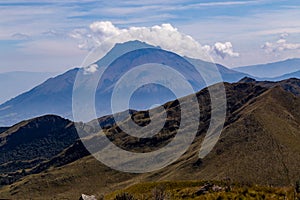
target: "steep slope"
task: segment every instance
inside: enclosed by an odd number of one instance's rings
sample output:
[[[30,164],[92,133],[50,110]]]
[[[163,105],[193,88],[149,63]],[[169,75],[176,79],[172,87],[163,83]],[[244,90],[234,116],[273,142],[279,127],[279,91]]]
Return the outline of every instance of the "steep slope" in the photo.
[[[27,91],[40,84],[49,78],[56,75],[58,73],[44,72],[29,72],[15,71],[17,72],[13,72],[1,73],[0,76],[0,104],[4,103],[12,98],[17,96]]]
[[[20,172],[20,170],[28,169],[52,158],[74,143],[79,138],[72,122],[57,116],[48,115],[41,117],[21,122],[9,128],[0,134],[0,166],[1,184],[15,181],[20,177],[26,175],[25,172]]]
[[[202,75],[203,74],[209,77],[209,79],[214,80],[216,75],[215,71],[214,70],[216,66],[221,75],[222,79],[226,82],[231,82],[229,83],[236,82],[246,76],[251,77],[249,74],[236,71],[234,69],[230,69],[223,66],[219,64],[216,64],[200,60],[196,59],[188,58],[186,57],[187,60],[192,64],[198,68]]]
[[[27,173],[32,172],[36,174],[27,176],[7,187],[3,187],[1,191],[3,197],[26,198],[42,198],[46,199],[67,197],[72,198],[78,198],[82,193],[97,194],[106,193],[133,184],[146,181],[203,179],[204,180],[214,180],[230,179],[231,181],[250,184],[251,183],[269,185],[290,185],[300,178],[299,162],[300,158],[300,116],[299,112],[300,104],[300,99],[290,92],[285,90],[280,85],[267,88],[256,82],[240,83],[226,84],[227,102],[227,119],[220,140],[210,154],[202,160],[198,158],[199,149],[209,122],[210,108],[209,95],[206,88],[197,94],[201,109],[201,123],[197,136],[187,152],[178,160],[168,167],[158,171],[139,175],[119,172],[108,168],[90,156],[81,143],[75,140],[74,144],[45,162],[40,163],[31,169],[26,170]],[[151,151],[162,147],[170,141],[176,133],[176,123],[178,119],[179,104],[174,101],[164,105],[173,116],[173,121],[169,121],[156,137],[146,140],[137,140],[123,133],[113,122],[109,116],[98,120],[104,126],[108,123],[105,129],[107,135],[117,146],[139,152]],[[138,124],[147,122],[148,116],[146,112],[133,112],[133,118]],[[287,80],[285,84],[291,83],[300,82],[300,80]],[[182,102],[189,101],[189,97],[185,97]],[[101,138],[91,140],[101,142]]]
[[[0,134],[8,129],[10,127],[0,127]]]
[[[164,51],[157,47],[153,47],[145,43],[137,41],[133,41],[122,44],[117,44],[107,55],[96,63],[100,66],[105,65],[117,55],[122,55],[123,52],[137,48],[144,48],[142,49],[122,56],[118,59],[114,61],[108,69],[103,79],[102,85],[99,85],[96,96],[96,102],[100,101],[110,103],[106,100],[110,98],[112,89],[117,80],[120,78],[120,75],[140,64],[152,62],[166,64],[173,67],[182,74],[186,75],[196,92],[206,86],[201,78],[197,78],[194,67],[190,63],[199,68],[205,75],[209,74],[211,79],[210,83],[215,83],[214,74],[211,69],[212,64],[207,62],[187,58],[188,62],[181,57],[171,52]],[[0,106],[0,126],[10,126],[20,121],[47,114],[53,114],[72,119],[72,94],[74,82],[77,73],[79,69],[72,69],[65,73],[49,80],[27,92],[20,95],[1,105]],[[148,85],[139,89],[134,94],[131,104],[131,108],[136,109],[148,109],[151,105],[164,103],[175,99],[174,94],[164,87],[159,86]],[[225,68],[220,65],[217,65],[224,80],[228,82],[236,81],[247,75]],[[107,109],[111,106],[101,103],[96,105],[99,110],[104,111],[99,113],[98,117],[112,113]],[[116,73],[122,71],[122,73]]]
[[[71,117],[72,99],[73,84],[78,70],[76,68],[54,78],[49,79],[42,84],[36,87],[31,90],[16,97],[5,103],[0,106],[0,125],[11,125],[23,120],[32,118],[47,114],[55,114],[66,117]]]
[[[234,68],[234,70],[240,72],[249,74],[256,77],[263,78],[274,78],[288,73],[292,73],[300,70],[300,58],[296,58],[294,59],[290,59],[283,61],[258,65],[240,67]]]
[[[300,124],[300,117],[299,113],[300,105],[300,100],[299,98],[277,86],[266,91],[261,94],[250,99],[242,104],[242,106],[232,110],[229,108],[235,108],[235,105],[240,105],[238,99],[233,99],[235,103],[231,105],[231,98],[228,99],[228,117],[220,139],[216,146],[210,154],[202,160],[196,158],[202,138],[198,136],[188,152],[175,164],[159,174],[159,180],[170,180],[191,179],[191,177],[203,180],[209,180],[213,179],[220,180],[229,178],[233,181],[249,184],[282,185],[294,184],[300,177],[299,163],[300,159],[300,134],[299,130]],[[242,88],[242,85],[238,84],[234,86]]]
[[[276,87],[269,90],[257,98],[253,100],[233,114],[236,119],[225,127],[221,137],[213,152],[202,161],[202,165],[200,165],[198,174],[200,178],[211,179],[221,179],[225,177],[229,177],[233,180],[246,183],[285,185],[293,184],[300,176],[299,166],[300,156],[300,131],[299,133],[300,119],[299,111],[300,105],[300,99],[278,87]]]

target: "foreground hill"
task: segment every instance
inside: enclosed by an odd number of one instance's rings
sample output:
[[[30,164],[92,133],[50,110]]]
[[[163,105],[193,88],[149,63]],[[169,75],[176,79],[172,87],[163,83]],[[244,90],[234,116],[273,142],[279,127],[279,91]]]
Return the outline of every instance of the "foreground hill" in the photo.
[[[274,199],[278,200],[291,199],[295,199],[296,194],[294,192],[294,187],[273,187],[267,186],[247,185],[236,184],[231,182],[227,180],[222,181],[167,181],[153,182],[139,183],[129,187],[119,190],[113,192],[107,195],[105,195],[105,199],[112,200],[117,197],[132,197],[136,199],[156,199],[160,198],[176,200],[186,199],[201,200],[231,199],[245,199],[249,200],[266,199]]]
[[[25,121],[3,131],[0,135],[0,147],[1,151],[0,158],[0,174],[10,174],[3,182],[11,182],[18,178],[18,173],[17,172],[34,166],[53,157],[74,143],[78,136],[71,121],[56,116],[46,116]]]
[[[286,91],[291,93],[297,96],[300,96],[300,84],[299,79],[295,78],[288,79],[279,81],[278,82],[268,81],[257,81],[254,79],[247,77],[245,77],[238,82],[243,83],[251,83],[257,85],[259,85],[263,87],[268,88],[280,87]]]
[[[1,133],[0,155],[2,168],[0,198],[35,199],[71,198],[76,199],[83,193],[101,195],[142,182],[168,180],[222,180],[226,179],[236,183],[284,186],[292,186],[300,177],[299,163],[300,159],[300,113],[300,100],[295,89],[299,86],[300,80],[294,79],[283,81],[278,83],[270,82],[257,82],[252,79],[244,79],[237,83],[231,84],[225,83],[227,98],[227,119],[220,139],[212,151],[203,159],[198,158],[199,150],[205,133],[209,125],[210,107],[209,95],[207,89],[200,91],[197,95],[202,115],[198,133],[193,143],[185,154],[173,164],[161,170],[144,174],[133,174],[116,171],[105,166],[89,154],[77,137],[74,127],[74,123],[56,116],[46,116],[23,122],[16,125]],[[151,138],[143,140],[138,140],[122,132],[114,123],[111,116],[100,118],[99,123],[105,127],[105,133],[114,143],[122,148],[138,152],[151,151],[162,147],[173,139],[176,133],[180,107],[177,101],[164,104],[168,112],[172,116],[160,133]],[[140,112],[132,111],[132,118],[140,125],[149,121],[147,111]],[[6,157],[5,149],[16,153],[17,157]],[[90,142],[96,145],[101,141],[101,137],[96,136]],[[12,143],[8,136],[14,136],[18,142]],[[54,151],[53,147],[57,148],[54,144],[60,145],[60,152]],[[81,130],[91,130],[91,126],[87,124]],[[182,102],[189,102],[190,96],[182,98]],[[17,152],[29,152],[28,157]],[[25,134],[29,139],[23,140]]]

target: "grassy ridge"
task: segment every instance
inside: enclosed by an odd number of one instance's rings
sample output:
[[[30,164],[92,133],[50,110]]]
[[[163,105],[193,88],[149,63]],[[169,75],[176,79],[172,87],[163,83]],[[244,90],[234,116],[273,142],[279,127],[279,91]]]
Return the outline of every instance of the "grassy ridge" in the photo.
[[[251,185],[253,186],[243,186],[238,184],[234,184],[226,182],[218,181],[166,181],[164,182],[153,182],[141,183],[134,185],[122,190],[118,190],[105,196],[105,198],[103,199],[112,200],[119,194],[126,193],[133,196],[136,199],[156,199],[157,194],[164,196],[164,199],[170,199],[174,200],[185,199],[213,200],[220,199],[251,199],[255,200],[260,199],[271,199],[294,200],[296,196],[295,192],[293,187],[274,187]],[[201,188],[205,187],[205,185],[211,185],[212,187],[205,192],[201,193]]]
[[[4,175],[2,179],[5,184],[0,187],[0,198],[17,199],[78,199],[81,194],[94,194],[99,198],[103,194],[107,194],[107,199],[114,199],[117,194],[127,192],[133,195],[138,199],[151,199],[154,191],[161,192],[171,199],[277,199],[292,198],[294,185],[300,178],[299,164],[300,160],[300,128],[300,98],[282,87],[276,87],[268,89],[252,83],[226,84],[227,104],[227,118],[220,139],[212,151],[203,159],[199,159],[198,154],[204,137],[210,122],[210,107],[209,94],[207,90],[203,90],[197,94],[201,112],[199,129],[194,141],[186,152],[175,162],[163,169],[145,174],[129,174],[116,171],[105,166],[90,155],[82,144],[75,140],[73,144],[57,154],[52,151],[49,147],[56,149],[56,144],[65,141],[61,136],[65,137],[69,140],[70,133],[74,136],[75,129],[69,126],[70,122],[54,116],[43,117],[31,120],[30,127],[27,123],[18,124],[0,135],[0,139],[4,138],[0,150],[3,160],[2,169],[9,170],[8,166],[14,167],[11,171],[18,170],[19,179],[7,184],[6,178],[16,179],[16,174]],[[161,132],[152,138],[140,139],[132,137],[124,132],[115,124],[110,116],[99,119],[99,124],[103,125],[108,138],[119,147],[141,153],[155,150],[163,147],[175,136],[178,125],[177,121],[182,117],[189,119],[189,112],[181,117],[178,100],[164,105],[168,113],[167,122]],[[145,111],[132,112],[132,118],[136,123],[141,125],[149,123],[149,117]],[[85,139],[94,147],[101,147],[101,137],[96,136]],[[27,158],[29,147],[36,150],[37,158],[46,158],[46,162]],[[192,180],[223,180],[228,177],[234,183],[240,184],[229,185],[225,182],[187,181]],[[8,160],[2,152],[22,152],[17,156],[11,156]],[[189,97],[183,97],[182,102],[189,102]],[[94,128],[89,126],[82,126],[84,130]],[[113,151],[104,156],[113,157]],[[27,159],[20,159],[25,153]],[[25,164],[30,166],[23,171]],[[41,126],[45,120],[47,126]],[[9,140],[11,136],[15,136],[14,140]],[[208,187],[201,193],[204,186]],[[38,162],[37,166],[31,161]],[[278,187],[267,187],[270,185]],[[53,138],[57,140],[49,140]]]

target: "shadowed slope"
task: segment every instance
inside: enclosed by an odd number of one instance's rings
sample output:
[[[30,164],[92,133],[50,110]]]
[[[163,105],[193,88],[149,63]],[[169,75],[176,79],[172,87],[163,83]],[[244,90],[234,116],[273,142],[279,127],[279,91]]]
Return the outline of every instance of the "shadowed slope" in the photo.
[[[97,194],[106,193],[132,184],[146,181],[203,179],[204,180],[221,180],[227,177],[236,182],[247,183],[281,185],[290,185],[300,178],[299,164],[300,160],[300,116],[299,112],[300,104],[300,99],[292,93],[283,89],[280,85],[269,88],[262,87],[260,83],[252,82],[245,83],[225,84],[227,97],[227,119],[220,139],[214,149],[202,160],[198,159],[198,154],[201,144],[209,123],[210,109],[209,93],[206,88],[197,94],[201,110],[201,121],[197,136],[187,152],[178,160],[171,165],[159,171],[139,175],[119,172],[108,168],[96,160],[86,152],[82,144],[78,141],[60,153],[48,160],[34,167],[31,172],[39,174],[29,175],[1,190],[3,197],[22,198],[26,197],[50,199],[63,197],[76,198],[83,193]],[[179,108],[178,102],[174,101],[164,105],[173,116],[174,121],[167,123],[160,135],[148,140],[137,140],[118,129],[109,116],[99,119],[102,125],[106,124],[105,131],[108,137],[116,144],[125,149],[133,149],[138,152],[149,151],[162,147],[170,141],[176,132],[176,121],[180,118],[178,114]],[[139,124],[148,120],[147,112],[133,112],[133,119]],[[296,87],[298,80],[287,80],[284,85],[292,84]],[[183,102],[188,101],[190,97],[184,97]]]

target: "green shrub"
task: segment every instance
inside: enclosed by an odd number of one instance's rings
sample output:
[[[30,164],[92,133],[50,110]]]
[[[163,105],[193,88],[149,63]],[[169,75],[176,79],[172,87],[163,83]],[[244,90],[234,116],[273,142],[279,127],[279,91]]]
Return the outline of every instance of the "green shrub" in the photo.
[[[165,188],[162,186],[158,186],[156,187],[152,190],[153,198],[155,200],[164,200],[166,197]]]
[[[120,193],[122,194],[118,194],[115,198],[114,200],[135,200],[135,197],[134,199],[133,195],[126,193]]]
[[[300,193],[300,181],[299,179],[296,183],[295,188],[297,193]]]

